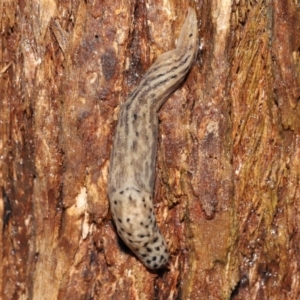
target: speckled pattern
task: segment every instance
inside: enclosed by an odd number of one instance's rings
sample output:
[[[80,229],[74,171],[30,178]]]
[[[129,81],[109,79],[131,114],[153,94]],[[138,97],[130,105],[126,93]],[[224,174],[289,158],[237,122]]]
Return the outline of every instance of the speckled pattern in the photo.
[[[198,33],[196,13],[193,8],[189,8],[187,17],[183,26],[175,49],[161,55],[148,70],[138,86],[132,92],[126,102],[122,105],[114,139],[113,148],[111,155],[108,185],[108,193],[112,215],[120,237],[136,255],[146,267],[153,269],[161,268],[168,262],[169,256],[165,239],[161,234],[156,223],[152,198],[154,186],[155,167],[158,133],[158,120],[157,113],[163,103],[184,79],[195,59],[198,47]]]

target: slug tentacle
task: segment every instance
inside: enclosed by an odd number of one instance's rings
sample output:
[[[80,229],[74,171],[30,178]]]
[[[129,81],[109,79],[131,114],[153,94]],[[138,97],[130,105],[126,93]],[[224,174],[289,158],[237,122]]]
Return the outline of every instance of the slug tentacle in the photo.
[[[157,227],[152,198],[154,185],[155,167],[158,133],[158,120],[157,113],[161,106],[168,97],[179,85],[184,79],[196,57],[198,46],[198,34],[196,14],[193,8],[189,8],[187,16],[183,26],[175,49],[162,54],[148,70],[139,84],[129,96],[126,102],[122,105],[114,139],[113,148],[111,156],[108,184],[108,193],[112,215],[120,237],[142,262],[146,266],[152,269],[160,268],[167,263],[169,256],[165,240]]]

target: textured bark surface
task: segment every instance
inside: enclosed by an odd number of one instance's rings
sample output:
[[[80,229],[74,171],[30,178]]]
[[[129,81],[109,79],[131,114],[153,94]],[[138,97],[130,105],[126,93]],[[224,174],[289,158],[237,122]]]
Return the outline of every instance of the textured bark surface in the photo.
[[[292,0],[267,1],[223,0],[185,2],[171,1],[87,1],[0,1],[1,34],[0,41],[0,192],[0,299],[252,299],[299,299],[300,255],[299,215],[300,205],[300,33],[300,3]],[[147,270],[132,254],[118,237],[110,216],[106,188],[110,152],[120,105],[158,55],[173,48],[189,4],[194,6],[199,20],[200,49],[197,61],[183,84],[168,100],[159,113],[160,129],[154,197],[158,224],[168,243],[171,256],[169,268],[155,272]]]

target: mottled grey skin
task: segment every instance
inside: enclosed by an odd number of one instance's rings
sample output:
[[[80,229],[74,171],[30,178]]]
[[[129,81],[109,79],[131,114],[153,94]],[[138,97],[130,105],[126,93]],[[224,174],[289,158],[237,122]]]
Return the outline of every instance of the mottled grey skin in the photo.
[[[189,7],[187,17],[181,30],[176,49],[162,54],[148,70],[139,84],[130,95],[126,102],[122,105],[114,139],[113,148],[111,155],[108,184],[108,193],[112,215],[120,237],[142,262],[147,267],[153,269],[161,268],[168,262],[169,256],[165,240],[157,227],[152,198],[154,186],[155,168],[158,134],[158,120],[157,113],[163,103],[184,79],[196,57],[198,45],[198,34],[196,14],[193,9]]]

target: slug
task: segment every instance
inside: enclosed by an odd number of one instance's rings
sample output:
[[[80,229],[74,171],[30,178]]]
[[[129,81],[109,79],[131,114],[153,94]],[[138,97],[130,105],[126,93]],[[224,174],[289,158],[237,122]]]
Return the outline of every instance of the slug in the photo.
[[[195,10],[189,7],[187,16],[180,33],[176,48],[159,56],[152,66],[148,69],[140,83],[131,93],[121,108],[114,138],[110,161],[108,184],[108,191],[111,213],[119,235],[124,242],[135,254],[145,266],[151,269],[157,269],[163,267],[168,262],[169,256],[166,242],[157,225],[152,198],[153,196],[158,133],[158,112],[163,103],[185,78],[196,58],[198,46],[198,35],[197,20]]]

